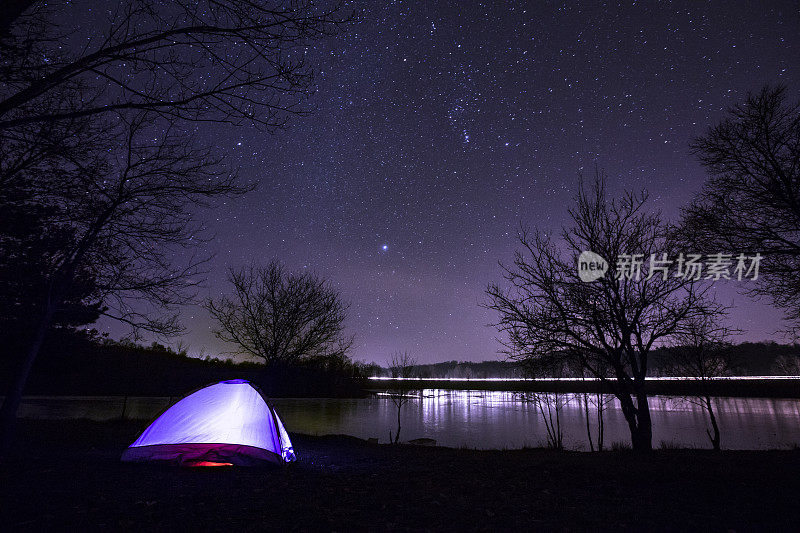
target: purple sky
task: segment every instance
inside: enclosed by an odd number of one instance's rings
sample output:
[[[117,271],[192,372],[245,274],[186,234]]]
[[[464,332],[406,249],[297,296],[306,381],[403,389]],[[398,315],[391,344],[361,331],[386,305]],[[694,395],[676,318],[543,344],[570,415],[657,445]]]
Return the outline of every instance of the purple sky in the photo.
[[[364,6],[363,18],[345,34],[318,44],[308,52],[318,69],[319,91],[310,103],[318,109],[312,116],[295,120],[290,130],[267,136],[243,127],[202,126],[201,137],[231,156],[248,179],[261,181],[260,190],[204,215],[216,237],[209,249],[216,253],[206,293],[215,296],[225,289],[225,267],[279,258],[293,269],[310,269],[329,279],[352,304],[348,328],[357,337],[353,357],[383,363],[394,350],[408,350],[422,362],[496,359],[495,332],[486,326],[495,316],[478,306],[488,282],[501,279],[497,262],[510,260],[519,224],[553,230],[563,223],[581,171],[591,173],[596,164],[608,173],[612,191],[647,188],[654,206],[672,217],[703,183],[704,172],[688,152],[688,141],[722,118],[725,109],[765,83],[788,83],[790,99],[799,100],[800,17],[796,2],[625,3],[587,9],[551,2],[525,8],[498,3],[494,7],[466,2],[432,3],[394,2],[383,7]],[[780,326],[780,312],[741,296],[726,282],[719,295],[725,303],[734,303],[733,323],[747,332],[741,340],[769,339]],[[213,338],[208,314],[197,308],[185,312],[190,352],[214,354],[226,349]]]

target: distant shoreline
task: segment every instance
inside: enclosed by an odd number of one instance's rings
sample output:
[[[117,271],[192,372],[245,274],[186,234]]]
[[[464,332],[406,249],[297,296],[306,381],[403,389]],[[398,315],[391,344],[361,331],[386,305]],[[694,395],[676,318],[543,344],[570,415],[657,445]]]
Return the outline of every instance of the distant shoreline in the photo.
[[[368,380],[367,391],[378,392],[400,387],[408,389],[408,387],[430,389],[503,391],[513,392],[612,393],[609,384],[594,378],[495,379],[491,378],[476,379],[460,378],[413,378],[409,380],[399,380],[394,378],[374,377]],[[713,396],[768,398],[800,398],[800,376],[738,376],[721,378],[700,382],[691,378],[675,377],[655,377],[646,379],[646,389],[649,395],[683,396],[695,396],[701,394]]]

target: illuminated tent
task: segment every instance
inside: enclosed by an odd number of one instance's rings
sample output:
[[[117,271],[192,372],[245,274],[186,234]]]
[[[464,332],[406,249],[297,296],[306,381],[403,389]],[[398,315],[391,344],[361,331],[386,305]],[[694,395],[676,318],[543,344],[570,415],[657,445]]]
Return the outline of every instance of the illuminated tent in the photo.
[[[122,461],[165,461],[187,466],[234,465],[254,466],[268,462],[281,463],[294,461],[295,457],[289,437],[275,410],[270,407],[257,389],[245,380],[231,380],[219,382],[201,389],[185,397],[170,407],[157,418],[122,455]]]

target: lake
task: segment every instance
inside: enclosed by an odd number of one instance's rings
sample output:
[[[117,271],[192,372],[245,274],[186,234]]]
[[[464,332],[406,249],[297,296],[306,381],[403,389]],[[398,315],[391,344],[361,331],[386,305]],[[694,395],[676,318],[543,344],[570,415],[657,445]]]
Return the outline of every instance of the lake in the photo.
[[[522,401],[516,393],[493,391],[465,391],[426,389],[420,399],[410,401],[403,407],[401,441],[424,437],[435,439],[439,445],[485,449],[507,449],[543,445],[546,440],[546,430],[538,410],[533,403]],[[389,398],[374,397],[367,399],[274,399],[273,403],[289,430],[312,434],[342,433],[363,438],[378,438],[382,443],[389,440],[389,431],[396,428],[396,408]],[[740,449],[764,449],[789,447],[800,443],[800,400],[791,399],[735,398],[714,398],[716,412],[721,431],[723,448]],[[657,396],[650,399],[654,447],[663,442],[688,447],[708,447],[706,414],[702,408],[679,398]],[[582,395],[567,395],[568,399],[562,409],[561,415],[565,444],[569,449],[588,450]],[[613,399],[608,404],[604,415],[606,447],[614,441],[629,443],[629,431],[617,401]],[[594,426],[594,410],[590,414]]]
[[[546,430],[535,405],[510,392],[425,389],[419,397],[403,406],[401,441],[424,437],[435,439],[439,445],[485,449],[507,449],[542,445],[546,439]],[[366,399],[296,399],[278,398],[270,400],[283,420],[288,431],[319,435],[330,434],[345,434],[363,438],[378,438],[380,442],[388,441],[390,431],[396,428],[396,408],[388,397],[374,396]],[[715,403],[724,449],[757,449],[786,448],[800,443],[800,399],[715,398]],[[19,415],[29,418],[82,418],[108,420],[120,417],[150,419],[178,398],[67,397],[28,397],[23,404]],[[655,396],[650,399],[654,447],[662,442],[689,447],[708,447],[706,414],[701,408],[678,398]],[[561,414],[565,443],[569,449],[588,450],[582,395],[566,395],[568,399]],[[629,442],[628,428],[616,399],[608,403],[605,413],[605,442],[608,447],[614,442]]]

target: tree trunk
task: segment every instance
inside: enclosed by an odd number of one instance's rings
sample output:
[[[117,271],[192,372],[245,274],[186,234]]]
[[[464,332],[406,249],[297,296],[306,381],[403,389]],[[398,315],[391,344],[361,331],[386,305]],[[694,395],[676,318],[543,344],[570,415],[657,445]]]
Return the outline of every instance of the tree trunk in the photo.
[[[642,426],[637,426],[632,432],[632,450],[639,452],[648,452],[652,450],[652,437],[651,428]]]
[[[648,452],[652,450],[652,426],[647,395],[643,392],[637,392],[637,431],[632,436],[632,444],[634,451],[643,452]]]
[[[705,397],[704,400],[713,431],[713,435],[707,429],[706,432],[710,439],[714,450],[718,451],[721,449],[720,442],[720,430],[715,415],[710,397]]]
[[[21,361],[18,371],[10,383],[0,411],[0,453],[4,453],[9,450],[13,442],[16,423],[16,415],[21,402],[23,392],[32,368],[40,350],[47,332],[50,327],[54,310],[51,303],[47,308],[35,332],[28,349]]]
[[[395,435],[395,437],[394,444],[399,443],[399,438],[401,427],[401,415],[402,403],[398,405],[397,416],[397,431]]]
[[[560,410],[561,412],[560,398],[558,397],[558,393],[554,393],[555,407],[555,426],[557,438],[556,449],[563,450],[563,432],[561,428],[560,419]]]
[[[618,395],[621,408],[626,421],[628,424],[631,437],[632,446],[635,446],[636,435],[638,430],[638,423],[636,413],[636,409],[629,394]]]
[[[650,414],[647,396],[642,391],[636,394],[636,405],[634,406],[632,397],[629,395],[623,395],[619,397],[623,413],[628,423],[631,434],[631,443],[633,451],[642,452],[647,452],[652,450],[652,431]]]
[[[589,399],[589,394],[584,392],[584,413],[586,422],[586,426],[587,436],[589,443],[590,451],[594,452],[594,447],[591,430],[590,418]]]
[[[598,451],[603,451],[604,445],[604,405],[605,399],[604,395],[601,393],[597,395],[598,406],[597,404],[598,425],[597,446]]]

